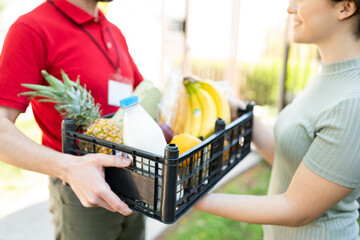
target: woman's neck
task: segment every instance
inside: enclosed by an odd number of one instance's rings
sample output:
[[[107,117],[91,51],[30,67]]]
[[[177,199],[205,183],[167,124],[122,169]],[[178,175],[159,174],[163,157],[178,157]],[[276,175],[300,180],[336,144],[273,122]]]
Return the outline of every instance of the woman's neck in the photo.
[[[330,63],[337,62],[357,57],[360,57],[360,38],[355,35],[353,26],[357,25],[358,18],[354,18],[347,22],[342,22],[336,27],[335,25],[333,32],[327,35],[326,37],[318,39],[318,41],[315,41],[315,45],[318,47],[322,62],[326,63]]]
[[[92,15],[96,15],[97,11],[97,1],[95,0],[66,0],[69,2],[80,8],[88,13]]]
[[[317,44],[317,45],[322,62],[327,63],[331,63],[345,60],[357,57],[360,57],[360,39],[354,37],[348,38],[345,37],[338,40],[339,41],[330,42],[322,44]]]

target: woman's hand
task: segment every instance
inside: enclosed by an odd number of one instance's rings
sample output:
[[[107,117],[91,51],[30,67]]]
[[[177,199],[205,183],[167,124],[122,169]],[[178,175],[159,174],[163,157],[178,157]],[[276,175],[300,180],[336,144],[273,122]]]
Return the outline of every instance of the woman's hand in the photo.
[[[242,109],[245,110],[247,106],[246,102],[245,102],[240,99],[235,97],[236,96],[230,95],[226,95],[226,97],[230,106],[231,116],[231,121],[233,121],[237,119],[238,117],[238,109]]]
[[[271,128],[254,115],[253,118],[253,124],[252,141],[260,155],[271,165],[273,164],[274,152],[274,137],[272,128]],[[240,107],[240,109],[246,109],[247,103],[233,96],[227,96],[228,101],[230,105],[231,111],[231,118],[233,122],[237,117],[237,111]]]

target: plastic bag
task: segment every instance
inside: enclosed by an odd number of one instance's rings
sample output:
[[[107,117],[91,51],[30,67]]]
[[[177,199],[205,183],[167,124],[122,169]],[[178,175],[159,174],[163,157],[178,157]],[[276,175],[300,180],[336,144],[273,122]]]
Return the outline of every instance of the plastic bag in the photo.
[[[183,75],[179,67],[174,67],[170,73],[164,88],[162,92],[162,96],[161,100],[159,104],[159,122],[169,125],[172,129],[175,135],[182,133],[185,125],[186,117],[187,105],[186,92],[185,87],[183,83]]]

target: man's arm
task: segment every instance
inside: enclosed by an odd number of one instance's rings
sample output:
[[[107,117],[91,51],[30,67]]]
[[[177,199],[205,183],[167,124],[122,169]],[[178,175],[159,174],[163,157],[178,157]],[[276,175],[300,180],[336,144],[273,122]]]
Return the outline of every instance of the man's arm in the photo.
[[[111,156],[103,154],[90,154],[83,156],[75,156],[61,153],[36,143],[20,132],[16,127],[14,123],[20,112],[19,110],[0,106],[0,159],[4,162],[20,168],[52,176],[57,177],[70,184],[71,187],[85,207],[100,206],[114,212],[119,212],[125,215],[131,214],[131,211],[125,203],[121,201],[119,197],[111,191],[109,185],[105,182],[104,167],[126,167],[130,165],[130,159],[115,156]]]

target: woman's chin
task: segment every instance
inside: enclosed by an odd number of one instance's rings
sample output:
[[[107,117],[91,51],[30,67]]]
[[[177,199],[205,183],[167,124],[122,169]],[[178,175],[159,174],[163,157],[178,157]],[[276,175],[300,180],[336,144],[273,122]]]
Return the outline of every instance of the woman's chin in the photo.
[[[310,43],[308,42],[301,36],[296,35],[292,35],[291,40],[292,42],[300,44],[306,43]]]

